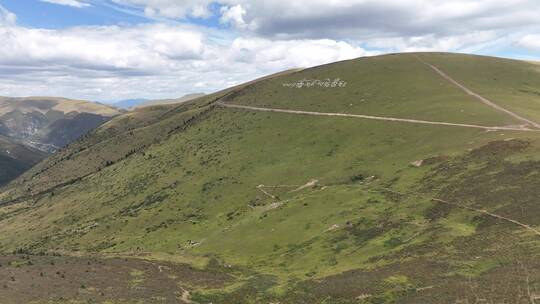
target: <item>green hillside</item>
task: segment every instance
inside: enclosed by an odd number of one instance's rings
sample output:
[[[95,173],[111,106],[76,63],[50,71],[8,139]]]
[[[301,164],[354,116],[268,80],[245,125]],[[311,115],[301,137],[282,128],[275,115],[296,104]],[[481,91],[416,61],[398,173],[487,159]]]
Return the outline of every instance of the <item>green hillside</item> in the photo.
[[[465,55],[425,53],[362,58],[303,70],[291,71],[181,104],[143,108],[115,118],[38,165],[4,188],[0,197],[4,204],[0,211],[0,251],[7,255],[17,253],[31,260],[47,259],[52,254],[71,259],[126,257],[156,263],[193,266],[190,270],[220,278],[219,284],[172,273],[167,277],[178,290],[177,294],[159,297],[137,292],[135,286],[151,290],[158,273],[133,262],[132,268],[108,268],[133,279],[129,284],[119,278],[114,288],[128,291],[117,297],[103,286],[91,285],[84,275],[72,274],[84,287],[84,292],[55,291],[49,299],[61,303],[91,300],[100,303],[246,303],[481,303],[533,303],[540,293],[540,207],[539,203],[540,131],[533,123],[540,120],[540,71],[537,65],[518,61]],[[460,84],[489,100],[495,107],[470,94],[436,72],[429,63]],[[321,80],[323,84],[299,88],[289,86],[302,80]],[[338,78],[347,84],[325,87],[324,81]],[[37,283],[21,279],[19,285],[5,282],[8,289]],[[25,263],[21,268],[39,275],[39,267]]]
[[[503,114],[486,107],[434,73],[429,67],[422,65],[414,55],[387,55],[389,56],[371,57],[337,63],[305,70],[252,86],[234,99],[236,104],[271,106],[281,108],[326,112],[341,112],[416,119],[490,125],[513,124],[515,121]],[[296,82],[303,79],[333,80],[337,78],[347,81],[346,87],[337,89],[314,88],[310,89],[299,89],[283,88],[282,84]],[[438,58],[437,54],[428,57]]]

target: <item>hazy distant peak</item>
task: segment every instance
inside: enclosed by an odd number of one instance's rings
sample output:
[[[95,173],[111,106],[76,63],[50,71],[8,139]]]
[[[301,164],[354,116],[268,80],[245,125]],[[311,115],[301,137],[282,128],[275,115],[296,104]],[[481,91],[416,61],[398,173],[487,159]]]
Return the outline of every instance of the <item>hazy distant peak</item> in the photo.
[[[161,105],[174,104],[186,102],[198,98],[205,96],[207,94],[201,93],[190,93],[192,94],[187,94],[179,98],[175,99],[170,99],[152,100],[144,102],[135,107],[140,108],[150,106]]]

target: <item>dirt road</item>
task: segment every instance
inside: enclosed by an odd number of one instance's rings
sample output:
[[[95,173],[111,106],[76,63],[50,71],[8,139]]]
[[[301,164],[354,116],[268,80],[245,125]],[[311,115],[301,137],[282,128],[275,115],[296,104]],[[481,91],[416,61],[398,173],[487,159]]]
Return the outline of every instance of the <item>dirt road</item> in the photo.
[[[432,69],[438,74],[442,77],[462,90],[469,95],[474,97],[482,102],[487,105],[499,111],[503,112],[524,123],[531,126],[536,128],[540,128],[540,124],[523,117],[518,114],[507,109],[480,95],[476,93],[471,90],[448,75],[437,67],[429,63],[422,59],[417,55],[414,56],[422,63],[428,66]]]
[[[302,115],[338,117],[355,118],[385,121],[421,124],[447,126],[471,128],[482,129],[488,131],[517,131],[540,132],[540,130],[526,128],[497,126],[493,127],[471,124],[465,124],[442,122],[398,118],[356,114],[340,113],[331,113],[283,109],[273,108],[268,108],[249,106],[225,103],[219,100],[216,105],[227,108],[232,108],[248,110],[252,111],[271,112],[284,113]]]

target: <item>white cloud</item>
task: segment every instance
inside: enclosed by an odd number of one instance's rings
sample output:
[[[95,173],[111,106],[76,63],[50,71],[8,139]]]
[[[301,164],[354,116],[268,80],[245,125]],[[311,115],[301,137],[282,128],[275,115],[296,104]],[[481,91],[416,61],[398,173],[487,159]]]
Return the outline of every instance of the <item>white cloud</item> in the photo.
[[[479,31],[465,34],[442,37],[438,37],[433,34],[414,37],[397,37],[374,39],[369,39],[365,41],[366,45],[373,48],[382,49],[393,52],[437,51],[449,51],[472,52],[478,51],[485,48],[489,45],[494,44],[501,43],[498,39],[497,31]]]
[[[446,1],[430,0],[300,0],[293,1],[287,0],[258,1],[252,0],[184,0],[113,0],[127,5],[134,5],[151,9],[155,15],[179,20],[186,17],[186,13],[170,13],[173,7],[178,12],[188,12],[196,6],[210,9],[212,4],[221,6],[216,12],[221,23],[228,25],[241,36],[263,37],[273,40],[313,40],[328,39],[336,41],[345,40],[368,47],[382,48],[382,51],[434,50],[441,51],[479,51],[489,49],[502,49],[506,46],[525,45],[515,43],[522,37],[528,34],[540,32],[540,7],[537,0],[450,0]]]
[[[145,24],[134,26],[89,26],[55,30],[25,28],[12,23],[12,26],[0,26],[0,77],[0,90],[3,95],[56,95],[97,100],[124,99],[133,97],[162,98],[180,96],[186,93],[201,91],[210,92],[271,73],[295,67],[307,67],[344,59],[348,59],[368,54],[364,49],[346,42],[330,40],[273,40],[253,37],[229,38],[230,33],[193,26],[169,24]]]
[[[22,27],[0,28],[0,40],[4,47],[0,49],[0,64],[7,65],[27,65],[45,66],[52,64],[100,70],[105,69],[125,69],[143,72],[149,72],[166,68],[179,59],[196,59],[201,57],[204,51],[202,43],[203,36],[199,32],[182,27],[161,25],[143,25],[129,28],[113,26],[107,27],[81,27],[64,30],[27,29]]]
[[[81,8],[90,6],[91,5],[80,0],[40,0],[40,1],[54,4],[63,5]]]
[[[245,9],[240,5],[236,5],[229,7],[225,6],[221,8],[221,15],[220,22],[224,24],[230,24],[237,28],[245,29],[249,26],[244,20],[244,16],[246,13]]]
[[[15,25],[17,19],[16,15],[12,13],[7,10],[1,5],[0,6],[0,27],[6,27]]]
[[[258,38],[236,38],[232,44],[229,53],[232,62],[245,62],[250,65],[256,66],[267,71],[277,71],[292,67],[307,67],[374,54],[363,49],[342,41],[338,42],[333,40],[296,40],[280,41]]]
[[[249,29],[260,35],[294,39],[305,38],[360,39],[375,36],[388,35],[409,37],[433,34],[444,36],[467,33],[473,30],[485,31],[539,25],[540,6],[536,0],[509,0],[505,1],[495,0],[450,0],[446,1],[430,0],[300,0],[293,1],[287,0],[258,1],[247,0],[113,0],[118,3],[145,7],[155,14],[170,18],[183,18],[196,9],[209,9],[209,5],[216,3],[222,5],[221,18],[240,29]]]
[[[531,50],[536,51],[540,51],[540,34],[529,34],[520,39],[518,43],[519,45]]]
[[[205,18],[210,17],[211,13],[208,6],[213,2],[210,0],[111,0],[114,2],[121,5],[140,7],[144,8],[145,15],[152,18],[160,16],[168,18],[177,18],[181,19],[186,17]]]

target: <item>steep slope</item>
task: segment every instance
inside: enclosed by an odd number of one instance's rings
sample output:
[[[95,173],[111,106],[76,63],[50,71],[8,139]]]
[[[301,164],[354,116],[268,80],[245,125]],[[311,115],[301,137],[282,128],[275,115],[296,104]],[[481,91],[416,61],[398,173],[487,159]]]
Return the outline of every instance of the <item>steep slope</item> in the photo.
[[[30,148],[20,144],[10,141],[10,139],[0,135],[0,187],[17,177],[37,163],[45,158],[48,154],[44,152]]]
[[[534,124],[538,99],[530,98],[525,102],[506,99],[527,84],[529,91],[540,90],[540,73],[533,64],[489,58],[491,68],[501,65],[507,73],[526,76],[526,80],[514,79],[492,90],[483,71],[469,61],[484,62],[484,57],[425,53],[392,55],[364,58],[281,74],[181,104],[146,108],[118,116],[40,164],[3,189],[0,198],[5,205],[0,209],[0,252],[51,253],[70,255],[131,256],[158,262],[182,262],[231,276],[227,286],[213,288],[178,278],[179,301],[201,303],[448,303],[481,301],[533,303],[540,289],[539,237],[539,176],[540,130]],[[106,291],[96,288],[93,292],[63,298],[67,301],[87,299]],[[493,107],[478,97],[488,99],[501,107]],[[460,76],[469,66],[467,78]],[[136,293],[129,300],[142,299]]]
[[[71,100],[62,98],[40,97],[16,98],[0,97],[0,134],[29,146],[48,152],[54,152],[114,116],[120,114],[118,110],[108,106],[84,101]]]
[[[15,178],[21,174],[30,167],[25,163],[16,159],[2,155],[0,155],[0,165],[2,169],[0,173],[0,185],[3,185]]]

